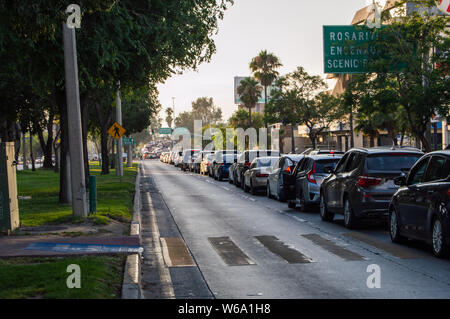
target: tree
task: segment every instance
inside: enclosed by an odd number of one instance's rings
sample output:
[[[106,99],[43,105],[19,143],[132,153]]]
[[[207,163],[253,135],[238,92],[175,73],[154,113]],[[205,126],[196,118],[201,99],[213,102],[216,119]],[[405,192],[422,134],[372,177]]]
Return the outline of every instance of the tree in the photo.
[[[339,107],[340,100],[324,91],[327,87],[323,79],[318,76],[309,75],[302,67],[298,67],[296,70],[277,80],[276,87],[273,93],[273,98],[269,103],[265,113],[266,120],[270,122],[281,122],[292,126],[299,123],[305,125],[308,129],[308,135],[314,149],[316,145],[317,138],[329,125],[333,121],[342,117],[342,112]],[[293,141],[293,128],[291,131]]]
[[[250,77],[247,77],[241,81],[237,89],[237,93],[239,94],[240,98],[244,105],[248,108],[249,122],[249,126],[253,125],[252,124],[252,117],[251,119],[252,112],[252,108],[255,108],[256,104],[261,96],[262,88],[260,84],[254,79]]]
[[[165,112],[166,112],[166,116],[165,120],[168,126],[171,127],[172,127],[173,117],[174,113],[173,115],[173,108],[167,108]]]
[[[192,102],[192,107],[191,111],[186,111],[181,113],[176,117],[175,122],[176,127],[187,127],[192,134],[194,131],[194,120],[202,120],[203,125],[216,125],[220,123],[222,119],[222,112],[221,108],[215,105],[212,98],[201,97]]]
[[[264,127],[264,119],[262,115],[258,113],[254,112],[252,115],[252,123],[250,126],[249,118],[250,118],[247,110],[243,109],[240,109],[232,114],[232,115],[229,119],[229,126],[236,129],[237,128],[241,128],[245,130],[251,127],[258,129]]]
[[[409,130],[413,133],[416,138],[421,141],[425,151],[431,151],[431,145],[426,136],[432,117],[438,115],[445,118],[450,116],[449,97],[450,78],[448,76],[448,52],[450,48],[450,33],[446,27],[446,17],[439,17],[426,10],[409,12],[403,12],[400,17],[393,19],[387,15],[384,19],[391,19],[391,23],[379,31],[379,38],[375,45],[378,53],[369,63],[370,73],[377,75],[369,80],[374,84],[381,80],[389,83],[389,95],[395,94],[395,99],[406,116]],[[435,1],[430,0],[412,1],[426,9],[435,6]],[[372,106],[371,111],[384,113],[385,103],[379,103]],[[377,92],[385,90],[378,86]]]
[[[279,75],[278,71],[275,70],[282,66],[282,65],[278,57],[277,57],[272,53],[267,53],[267,50],[264,50],[259,53],[259,55],[253,58],[250,64],[250,68],[253,73],[254,78],[258,80],[264,88],[265,105],[267,106],[268,102],[268,96],[267,87],[272,84]]]
[[[218,124],[222,119],[222,112],[221,108],[216,106],[214,103],[213,98],[201,97],[192,102],[192,111],[194,120],[202,120],[203,124],[207,124],[214,125]]]

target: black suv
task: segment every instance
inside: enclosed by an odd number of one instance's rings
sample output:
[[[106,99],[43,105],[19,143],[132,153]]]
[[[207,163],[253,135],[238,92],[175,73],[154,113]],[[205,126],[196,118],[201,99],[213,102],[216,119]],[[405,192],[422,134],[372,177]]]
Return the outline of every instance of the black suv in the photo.
[[[407,238],[413,238],[431,243],[433,252],[436,256],[441,257],[445,256],[450,242],[450,218],[448,214],[450,210],[450,150],[429,153],[422,157],[412,168],[407,176],[396,177],[395,181],[400,187],[392,198],[389,210],[390,215],[389,222],[390,235],[393,242],[400,242]]]
[[[423,154],[419,149],[411,148],[360,148],[352,149],[346,152],[328,178],[323,181],[320,190],[320,213],[322,220],[332,221],[336,212],[344,215],[344,223],[347,228],[353,228],[359,218],[387,218],[389,205],[392,195],[397,191],[398,187],[394,182],[394,178],[406,173]]]

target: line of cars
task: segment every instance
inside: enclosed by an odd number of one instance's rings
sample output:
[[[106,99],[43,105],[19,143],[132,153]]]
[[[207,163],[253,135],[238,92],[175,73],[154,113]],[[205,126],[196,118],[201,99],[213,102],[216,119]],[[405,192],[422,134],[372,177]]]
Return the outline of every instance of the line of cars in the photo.
[[[253,194],[264,193],[269,197],[284,202],[291,208],[306,210],[315,206],[319,208],[320,216],[323,221],[331,222],[337,214],[343,215],[345,228],[355,229],[362,220],[384,220],[388,222],[390,237],[393,242],[403,242],[409,238],[427,242],[431,245],[433,253],[439,257],[446,256],[450,242],[450,217],[448,213],[450,206],[450,150],[438,151],[425,154],[420,149],[405,147],[376,147],[374,148],[354,148],[344,153],[327,150],[308,150],[300,154],[281,154],[275,150],[247,150],[241,153],[234,150],[209,151],[189,150],[161,155],[161,161],[173,164],[184,170],[206,175],[221,181],[227,179],[231,184]]]

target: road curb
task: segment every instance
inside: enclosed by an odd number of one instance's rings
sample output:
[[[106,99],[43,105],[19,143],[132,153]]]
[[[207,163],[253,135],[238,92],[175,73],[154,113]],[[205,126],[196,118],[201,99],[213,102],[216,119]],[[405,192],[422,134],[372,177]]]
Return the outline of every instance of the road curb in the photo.
[[[141,269],[141,254],[132,254],[127,257],[124,274],[122,288],[122,292],[121,299],[139,299],[142,297],[140,277]],[[135,190],[133,210],[133,216],[130,228],[130,235],[135,236],[140,236],[141,224],[141,219],[140,215],[141,207],[140,184],[141,170],[141,162],[138,166],[138,171],[135,184]]]

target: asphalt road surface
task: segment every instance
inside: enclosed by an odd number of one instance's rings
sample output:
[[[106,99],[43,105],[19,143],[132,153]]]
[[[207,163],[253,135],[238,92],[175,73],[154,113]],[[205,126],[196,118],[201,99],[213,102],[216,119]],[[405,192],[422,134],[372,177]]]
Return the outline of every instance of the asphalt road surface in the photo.
[[[205,176],[183,172],[173,166],[154,160],[142,161],[141,175],[143,238],[145,248],[142,285],[145,298],[388,298],[450,298],[450,260],[434,258],[428,245],[412,241],[405,245],[392,244],[385,224],[364,223],[356,230],[350,231],[344,227],[342,217],[337,215],[333,224],[321,221],[318,211],[304,212],[288,208],[286,204],[267,198],[264,194],[253,196],[226,182],[219,182]]]

